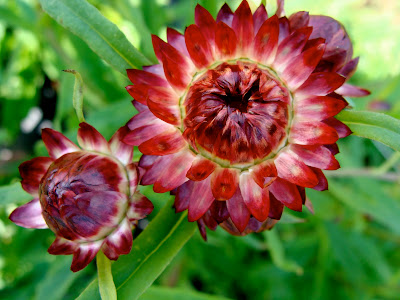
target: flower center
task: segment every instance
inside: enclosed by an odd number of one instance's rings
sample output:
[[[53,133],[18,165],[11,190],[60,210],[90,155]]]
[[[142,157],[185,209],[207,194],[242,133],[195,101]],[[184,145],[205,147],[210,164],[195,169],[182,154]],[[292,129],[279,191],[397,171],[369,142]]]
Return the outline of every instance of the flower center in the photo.
[[[69,240],[82,239],[93,241],[105,236],[117,226],[126,210],[129,185],[125,170],[118,162],[111,158],[103,155],[84,151],[80,151],[66,154],[54,161],[41,181],[39,189],[39,196],[44,218],[50,229],[59,235]]]
[[[192,84],[183,103],[186,115],[184,119],[184,136],[195,151],[215,161],[229,161],[229,164],[241,164],[252,163],[256,160],[262,160],[276,153],[282,146],[286,139],[287,134],[286,130],[289,116],[290,93],[270,71],[249,63],[237,62],[237,64],[224,63],[204,74]]]

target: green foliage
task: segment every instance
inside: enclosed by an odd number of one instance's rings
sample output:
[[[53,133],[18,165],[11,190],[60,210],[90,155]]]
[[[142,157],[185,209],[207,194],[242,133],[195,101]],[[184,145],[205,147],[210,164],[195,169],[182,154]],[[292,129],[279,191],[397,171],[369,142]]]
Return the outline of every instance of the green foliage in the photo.
[[[341,152],[337,157],[343,169],[326,172],[330,187],[328,192],[307,191],[307,196],[313,203],[316,215],[286,211],[281,221],[272,231],[236,238],[219,229],[208,233],[208,242],[204,242],[196,231],[196,224],[186,222],[186,214],[175,214],[171,207],[173,197],[168,194],[155,194],[150,187],[140,188],[153,202],[155,209],[146,228],[134,241],[133,251],[112,264],[114,279],[120,298],[161,299],[395,299],[400,295],[400,257],[398,249],[400,242],[400,164],[391,148],[352,135],[339,143]],[[32,107],[41,105],[44,82],[48,79],[57,97],[53,126],[72,139],[76,139],[77,120],[72,102],[74,77],[61,71],[72,68],[81,74],[84,82],[84,112],[86,119],[108,138],[136,113],[124,88],[128,83],[124,69],[155,63],[150,33],[165,37],[166,25],[181,31],[194,21],[195,1],[84,0],[40,0],[41,7],[35,0],[0,0],[0,185],[0,299],[99,299],[95,263],[77,274],[69,270],[71,256],[50,256],[46,250],[55,238],[49,230],[30,230],[17,227],[7,219],[12,209],[31,200],[32,196],[23,191],[18,181],[18,164],[32,157],[47,154],[42,143],[33,144],[21,131],[20,124]],[[342,112],[339,117],[356,135],[378,141],[399,151],[400,147],[400,67],[397,55],[400,49],[398,20],[400,12],[397,1],[351,1],[341,0],[319,4],[312,0],[286,1],[286,11],[309,10],[315,14],[324,13],[339,19],[346,27],[355,45],[355,55],[361,55],[359,70],[354,77],[354,82],[371,90],[373,95],[365,99],[349,99],[355,110]],[[372,100],[389,105],[384,114],[369,111]],[[224,1],[201,1],[214,16]],[[3,149],[10,149],[13,155],[6,161]],[[240,1],[227,1],[235,9]],[[268,1],[269,9],[275,1]],[[136,161],[141,154],[136,150]]]

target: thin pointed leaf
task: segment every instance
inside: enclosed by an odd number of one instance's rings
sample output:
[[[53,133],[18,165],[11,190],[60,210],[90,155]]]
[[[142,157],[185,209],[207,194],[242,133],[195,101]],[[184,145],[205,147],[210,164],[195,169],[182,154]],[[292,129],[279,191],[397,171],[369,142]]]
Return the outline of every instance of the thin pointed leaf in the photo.
[[[362,111],[351,111],[347,110],[342,112],[336,116],[338,120],[343,122],[352,130],[354,134],[358,136],[375,140],[380,142],[400,152],[400,120],[381,113]]]
[[[138,68],[151,62],[141,54],[136,48],[131,45],[125,36],[118,28],[118,27],[102,15],[94,6],[83,0],[39,0],[43,10],[47,13],[63,26],[84,40],[90,47],[96,53],[118,71],[125,75],[128,68]]]
[[[173,202],[173,198],[171,198],[143,232],[134,240],[131,253],[120,257],[116,263],[112,265],[114,280],[117,290],[118,298],[123,299],[137,299],[154,281],[158,277],[196,230],[196,222],[187,222],[187,213],[176,214],[172,208]],[[96,278],[82,293],[77,299],[99,299],[98,282]]]

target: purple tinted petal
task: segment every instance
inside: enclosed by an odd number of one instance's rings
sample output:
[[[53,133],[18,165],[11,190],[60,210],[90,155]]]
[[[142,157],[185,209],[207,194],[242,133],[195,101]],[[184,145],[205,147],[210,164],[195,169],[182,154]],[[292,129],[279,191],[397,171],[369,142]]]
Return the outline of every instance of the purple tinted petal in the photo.
[[[11,221],[18,225],[22,227],[29,228],[35,228],[39,229],[48,228],[48,227],[42,215],[42,209],[40,204],[39,199],[36,198],[26,204],[19,207],[14,210],[9,217]]]

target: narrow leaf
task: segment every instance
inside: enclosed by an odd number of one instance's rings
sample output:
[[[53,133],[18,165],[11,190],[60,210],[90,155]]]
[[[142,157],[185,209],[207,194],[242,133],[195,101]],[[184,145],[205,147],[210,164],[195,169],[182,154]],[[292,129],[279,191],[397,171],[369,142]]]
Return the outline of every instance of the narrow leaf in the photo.
[[[150,61],[141,54],[136,48],[131,45],[125,36],[118,28],[118,27],[106,18],[93,6],[84,0],[39,0],[43,10],[47,13],[63,26],[81,38],[89,45],[91,49],[118,71],[125,75],[128,68],[138,68],[143,65],[150,64]]]
[[[187,221],[187,213],[176,214],[172,208],[173,198],[171,198],[153,220],[149,224],[143,232],[134,240],[131,253],[120,257],[117,262],[112,265],[114,280],[117,290],[118,298],[123,299],[137,299],[155,280],[194,233],[196,228],[196,223]],[[78,299],[99,299],[98,283],[96,278],[82,293]]]
[[[78,72],[74,70],[69,69],[67,70],[63,70],[64,72],[71,73],[75,76],[75,81],[73,95],[73,106],[75,109],[79,122],[85,122],[85,120],[83,112],[83,81],[82,77]]]
[[[400,120],[381,113],[362,111],[352,111],[346,110],[337,115],[337,119],[345,123],[352,130],[355,135],[366,138],[378,141],[400,152]]]
[[[113,281],[113,277],[111,271],[111,261],[106,257],[102,251],[99,251],[96,257],[97,265],[98,277],[100,294],[102,299],[113,300],[117,299],[116,289]]]

